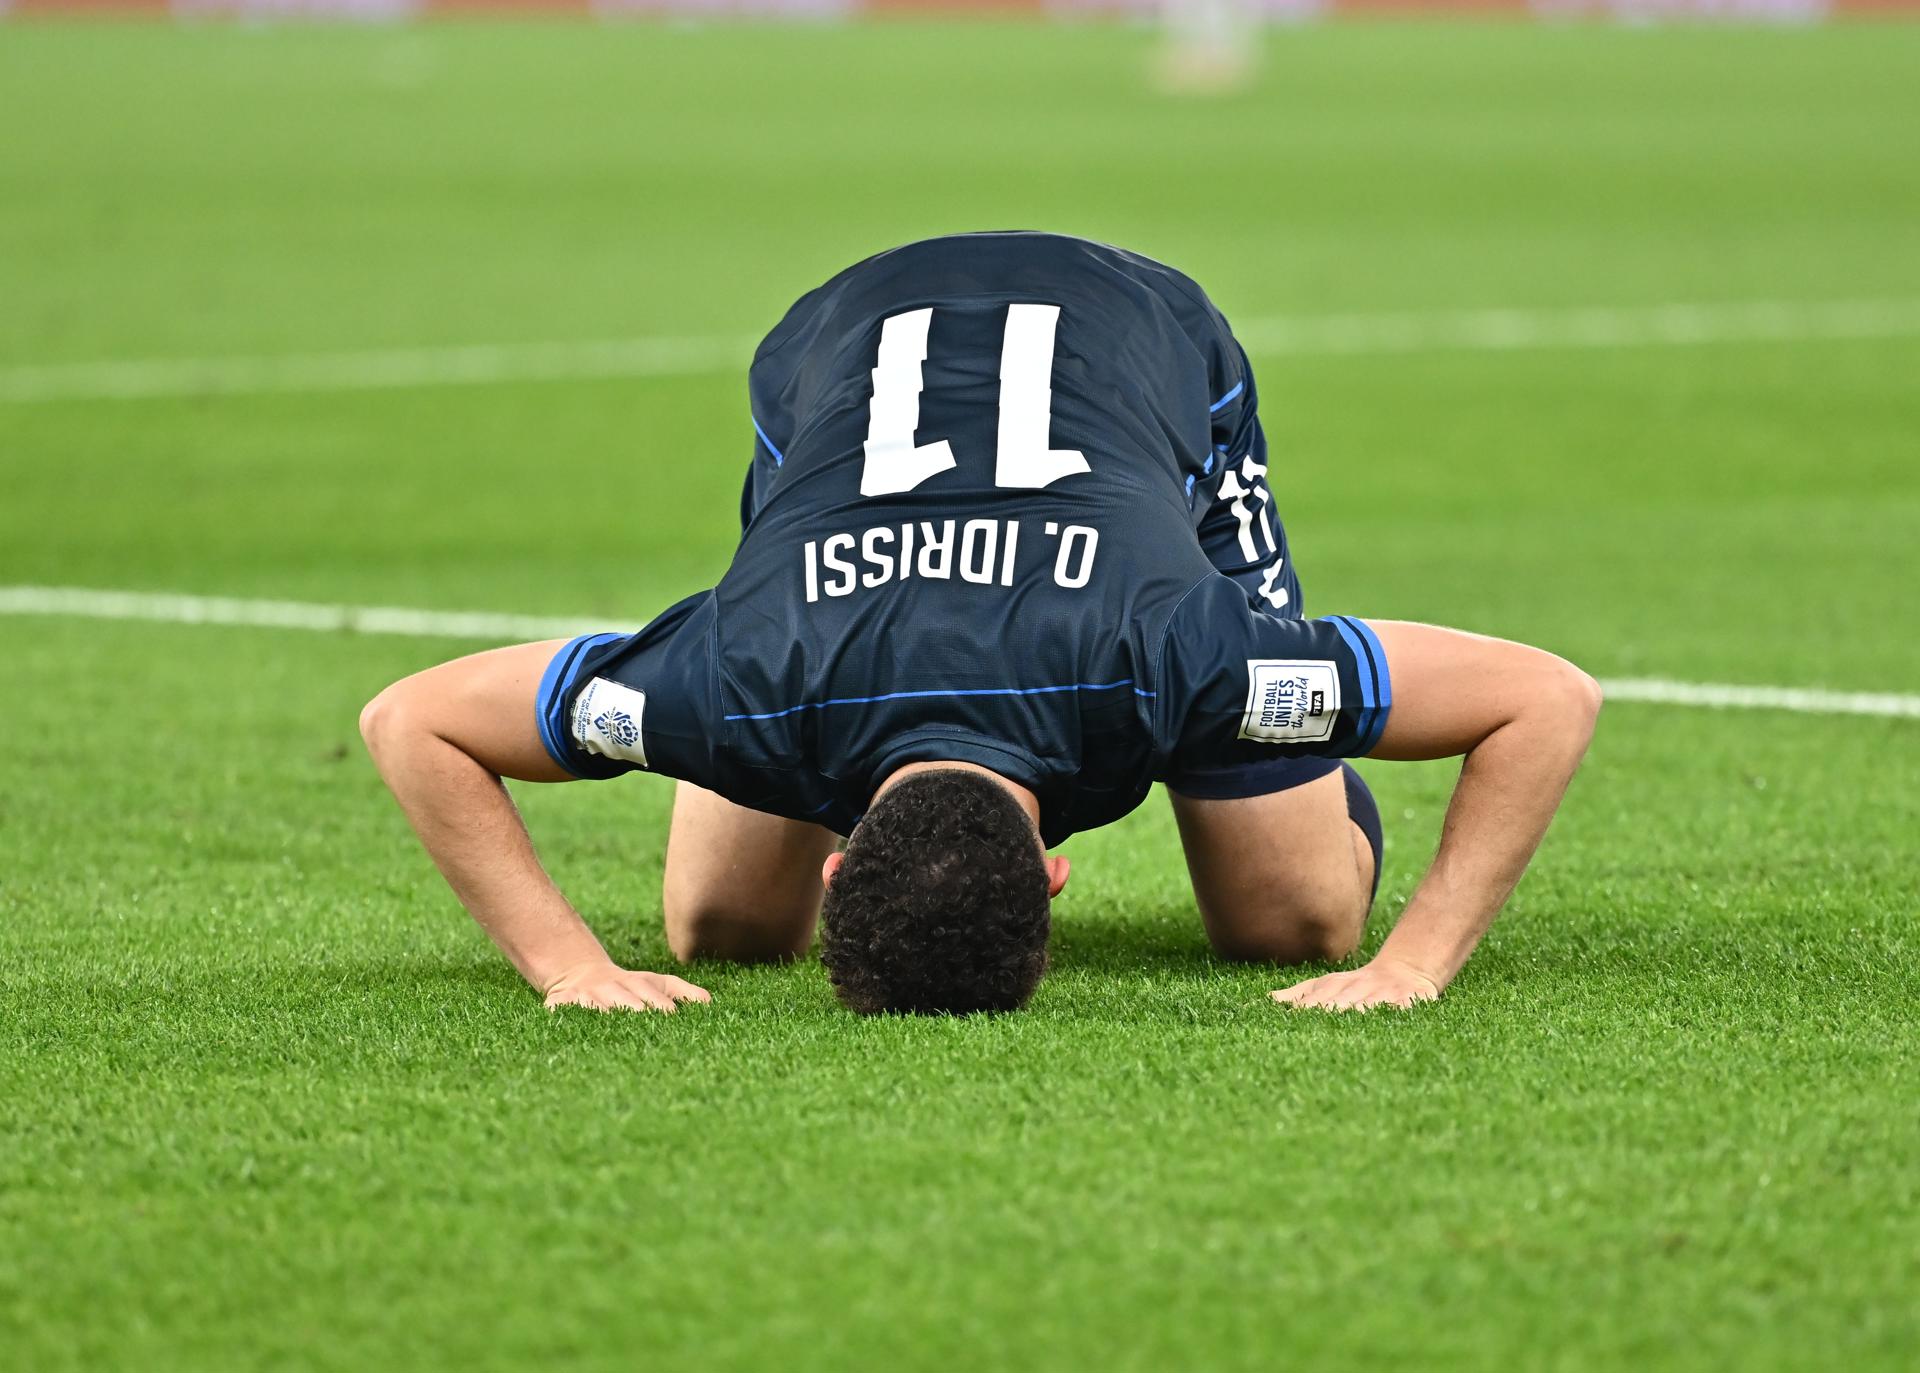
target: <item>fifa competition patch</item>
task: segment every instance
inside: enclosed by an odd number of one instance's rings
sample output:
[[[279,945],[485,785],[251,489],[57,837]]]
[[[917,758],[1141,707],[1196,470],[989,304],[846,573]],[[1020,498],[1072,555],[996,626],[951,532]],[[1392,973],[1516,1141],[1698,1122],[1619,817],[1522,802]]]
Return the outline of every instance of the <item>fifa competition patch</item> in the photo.
[[[571,719],[571,732],[577,744],[588,753],[647,766],[642,727],[646,699],[645,692],[596,676],[582,687],[575,699]]]
[[[1249,688],[1239,739],[1270,743],[1306,743],[1329,740],[1333,733],[1340,707],[1340,689],[1337,665],[1330,661],[1248,660]]]

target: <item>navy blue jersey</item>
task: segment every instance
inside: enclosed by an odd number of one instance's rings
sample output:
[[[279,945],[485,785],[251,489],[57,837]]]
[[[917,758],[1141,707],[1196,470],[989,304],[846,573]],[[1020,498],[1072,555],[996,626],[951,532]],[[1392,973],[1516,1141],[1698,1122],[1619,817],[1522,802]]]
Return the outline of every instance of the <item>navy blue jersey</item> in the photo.
[[[1372,631],[1358,619],[1299,619],[1299,592],[1271,498],[1251,372],[1225,321],[1192,281],[1158,263],[1111,247],[1042,233],[962,235],[909,245],[861,262],[801,299],[759,347],[748,379],[757,444],[743,501],[743,539],[720,585],[673,607],[637,634],[584,636],[557,655],[539,692],[540,733],[554,759],[575,775],[600,778],[640,768],[691,781],[751,808],[849,831],[884,778],[906,762],[961,759],[988,767],[1037,793],[1045,842],[1116,820],[1138,805],[1154,782],[1290,757],[1364,754],[1378,739],[1392,700],[1387,665]]]

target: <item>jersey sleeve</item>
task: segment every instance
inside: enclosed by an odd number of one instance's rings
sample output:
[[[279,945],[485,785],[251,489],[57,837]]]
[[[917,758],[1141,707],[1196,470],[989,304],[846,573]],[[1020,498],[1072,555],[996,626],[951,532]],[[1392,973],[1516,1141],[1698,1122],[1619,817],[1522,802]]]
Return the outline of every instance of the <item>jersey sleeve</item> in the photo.
[[[636,634],[606,633],[583,635],[567,643],[550,662],[538,687],[535,719],[542,742],[555,762],[578,779],[603,779],[642,769],[700,784],[711,773],[715,739],[712,682],[713,593],[707,591],[676,604]]]
[[[1243,349],[1219,320],[1219,333],[1212,346],[1209,360],[1211,395],[1209,444],[1196,494],[1206,502],[1195,533],[1211,564],[1259,598],[1266,613],[1297,618],[1302,612],[1298,578],[1287,549],[1286,533],[1268,481],[1268,446],[1258,412],[1258,398],[1253,373]]]
[[[1162,776],[1241,765],[1281,756],[1349,757],[1367,754],[1378,742],[1393,704],[1389,667],[1376,634],[1364,621],[1341,615],[1313,620],[1279,618],[1263,612],[1233,580],[1217,574],[1190,591],[1169,623],[1156,676],[1157,743]]]

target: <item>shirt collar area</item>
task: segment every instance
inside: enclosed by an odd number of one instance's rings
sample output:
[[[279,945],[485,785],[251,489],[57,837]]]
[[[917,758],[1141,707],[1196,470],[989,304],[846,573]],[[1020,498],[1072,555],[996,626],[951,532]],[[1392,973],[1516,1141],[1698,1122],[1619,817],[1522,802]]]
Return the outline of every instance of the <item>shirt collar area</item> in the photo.
[[[1052,851],[1075,832],[1065,812],[1059,769],[1047,769],[1036,756],[1012,744],[952,727],[936,727],[900,735],[871,772],[867,795],[898,768],[912,762],[961,761],[984,767],[1035,792],[1040,808],[1039,831],[1043,847]]]
[[[869,792],[904,765],[919,762],[959,761],[975,764],[1037,792],[1046,780],[1046,772],[1034,755],[1014,745],[950,726],[912,731],[897,737],[869,774]]]

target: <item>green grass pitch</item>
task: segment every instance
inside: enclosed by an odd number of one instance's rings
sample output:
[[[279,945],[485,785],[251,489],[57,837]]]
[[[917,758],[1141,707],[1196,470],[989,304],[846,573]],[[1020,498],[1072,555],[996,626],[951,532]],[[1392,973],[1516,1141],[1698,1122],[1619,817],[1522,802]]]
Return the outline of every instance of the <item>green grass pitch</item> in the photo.
[[[12,1369],[710,1368],[1911,1367],[1920,1343],[1920,736],[1912,722],[1615,704],[1534,871],[1447,999],[1410,1015],[1290,1016],[1264,1000],[1281,975],[1208,958],[1164,804],[1069,844],[1077,879],[1056,913],[1055,968],[1028,1014],[991,1020],[861,1022],[835,1008],[820,970],[703,969],[715,1004],[668,1019],[546,1014],[445,893],[357,747],[354,712],[385,681],[468,646],[452,641],[0,617],[0,1365]],[[1672,302],[1920,299],[1920,28],[1864,25],[1805,31],[1352,24],[1275,33],[1257,89],[1211,102],[1148,94],[1149,35],[1122,27],[59,27],[0,30],[0,370],[106,358],[235,357],[485,342],[753,334],[807,287],[864,253],[935,231],[1031,225],[1126,243],[1194,273],[1232,317]],[[1597,673],[1912,692],[1920,675],[1920,339],[1255,358],[1309,608],[1452,622],[1547,644]],[[740,375],[707,375],[188,399],[0,404],[0,581],[635,619],[712,580],[725,564],[750,435]],[[554,872],[622,958],[664,967],[657,898],[667,785],[520,789]],[[1430,852],[1450,768],[1370,765],[1390,830],[1377,942]]]

